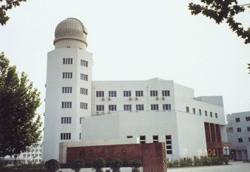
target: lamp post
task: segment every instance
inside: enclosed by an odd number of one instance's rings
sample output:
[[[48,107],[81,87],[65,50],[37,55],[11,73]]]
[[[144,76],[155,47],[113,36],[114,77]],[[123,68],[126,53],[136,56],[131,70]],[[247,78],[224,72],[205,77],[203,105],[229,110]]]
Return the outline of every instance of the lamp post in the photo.
[[[228,155],[227,151],[229,147],[227,146],[222,147],[225,149],[226,153],[225,155]]]

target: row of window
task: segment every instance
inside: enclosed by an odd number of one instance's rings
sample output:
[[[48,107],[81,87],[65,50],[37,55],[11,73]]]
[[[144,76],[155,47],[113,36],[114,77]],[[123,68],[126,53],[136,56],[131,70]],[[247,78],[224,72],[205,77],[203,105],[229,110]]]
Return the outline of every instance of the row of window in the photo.
[[[237,122],[240,122],[240,118],[235,118],[236,123]],[[248,117],[246,117],[246,121],[250,121],[250,116]]]
[[[73,77],[73,73],[71,72],[63,72],[62,74],[62,78],[65,79],[72,79]],[[88,81],[88,75],[84,74],[81,73],[80,75],[80,79],[83,80]]]
[[[137,104],[136,106],[136,110],[139,111],[143,111],[144,109],[144,104]],[[127,104],[125,105],[124,106],[124,111],[130,111],[132,110],[132,106],[131,104]],[[162,105],[163,109],[164,110],[171,110],[171,104],[164,104]],[[104,111],[104,105],[96,105],[96,111]],[[151,104],[151,110],[159,110],[159,105],[157,104]],[[109,111],[116,111],[117,109],[117,105],[109,105]]]
[[[27,158],[31,156],[33,157],[37,157],[38,156],[42,157],[42,154],[27,154]],[[26,156],[26,154],[23,154],[24,159]]]
[[[62,93],[72,93],[72,87],[62,87]],[[80,94],[88,95],[88,89],[84,88],[80,88]]]
[[[243,143],[243,138],[238,138],[238,142],[241,143]],[[250,142],[250,137],[248,137],[248,141]]]
[[[237,132],[241,132],[241,128],[237,128]],[[250,132],[250,127],[247,127],[247,131]]]
[[[190,110],[188,106],[186,106],[186,112],[189,113],[190,113]],[[195,108],[191,109],[193,110],[193,114],[196,114],[196,109]],[[205,116],[208,116],[208,112],[205,110],[204,112]],[[199,109],[199,115],[202,115],[202,111],[203,110]],[[213,113],[211,111],[210,113],[210,117],[213,117]],[[218,114],[216,112],[215,114],[215,118],[218,118]]]
[[[73,58],[63,58],[63,63],[64,65],[68,65],[73,64]],[[88,61],[82,60],[81,58],[81,62],[80,62],[82,66],[88,67]]]
[[[72,108],[72,102],[62,102],[62,108]],[[88,109],[88,104],[86,103],[80,102],[80,108],[83,109]]]
[[[153,97],[157,97],[158,95],[158,90],[151,90],[150,92],[150,96]],[[96,91],[96,97],[104,97],[104,91]],[[131,97],[131,91],[123,91],[123,97]],[[136,98],[137,97],[143,97],[143,91],[138,90],[140,91],[135,91]],[[109,91],[108,93],[109,97],[115,97],[117,96],[116,91]],[[162,96],[170,96],[170,91],[168,90],[162,90]]]

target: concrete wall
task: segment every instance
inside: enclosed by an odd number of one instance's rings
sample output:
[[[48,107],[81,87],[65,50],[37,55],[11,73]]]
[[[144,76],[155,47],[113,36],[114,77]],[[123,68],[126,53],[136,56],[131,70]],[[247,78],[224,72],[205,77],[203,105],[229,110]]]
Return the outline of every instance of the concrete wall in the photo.
[[[132,170],[132,168],[128,167],[122,167],[124,168],[120,168],[120,172],[131,172]],[[93,169],[91,168],[83,168],[85,169],[81,169],[80,172],[93,172]],[[68,169],[59,169],[58,172],[74,172],[74,170]],[[105,172],[107,170],[113,171],[109,168],[102,168],[103,172]],[[138,168],[140,169],[140,172],[143,172],[143,167]]]

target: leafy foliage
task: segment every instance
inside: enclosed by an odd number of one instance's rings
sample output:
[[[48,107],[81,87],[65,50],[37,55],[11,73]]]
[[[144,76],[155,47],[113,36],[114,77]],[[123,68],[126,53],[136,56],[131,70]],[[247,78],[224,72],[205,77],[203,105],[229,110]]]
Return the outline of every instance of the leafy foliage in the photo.
[[[246,29],[244,29],[244,28],[240,22],[236,22],[234,18],[236,15],[240,13],[245,11],[245,7],[243,7],[250,4],[240,5],[239,6],[237,0],[201,0],[201,1],[204,5],[189,3],[189,11],[190,9],[192,15],[196,15],[200,13],[209,18],[215,20],[216,23],[219,24],[225,20],[226,20],[226,22],[232,30],[232,31],[236,33],[238,37],[240,37],[245,40],[245,44],[246,44],[250,43],[250,28]]]
[[[18,74],[15,66],[11,67],[9,65],[9,60],[5,57],[3,52],[0,56],[0,156],[13,155],[15,157],[22,152],[25,152],[32,144],[36,143],[41,140],[41,132],[38,128],[43,124],[40,120],[40,114],[35,121],[34,119],[36,115],[35,111],[40,105],[40,100],[39,96],[40,94],[36,89],[32,89],[33,85],[32,82],[28,84],[29,80],[23,71],[19,80]]]
[[[134,160],[129,161],[129,165],[135,169],[140,169],[138,168],[142,166],[142,162],[139,160],[138,159],[134,159]]]
[[[85,164],[83,160],[81,159],[77,159],[73,161],[70,163],[70,168],[76,172],[79,172],[81,169],[82,168],[86,165]]]
[[[111,161],[110,166],[113,171],[114,172],[119,172],[121,167],[122,167],[123,163],[123,161],[119,159],[113,159],[115,160]]]
[[[92,160],[91,164],[92,166],[96,171],[97,172],[101,171],[101,168],[105,167],[106,163],[106,161],[102,158],[97,158],[93,160]]]
[[[51,159],[47,161],[46,161],[44,165],[45,165],[45,167],[47,170],[55,172],[56,171],[60,168],[60,163],[55,159]]]

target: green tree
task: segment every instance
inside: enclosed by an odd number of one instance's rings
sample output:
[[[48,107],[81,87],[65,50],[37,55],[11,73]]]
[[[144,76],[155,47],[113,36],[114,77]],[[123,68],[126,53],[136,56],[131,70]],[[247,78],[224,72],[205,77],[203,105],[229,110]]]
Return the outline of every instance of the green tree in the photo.
[[[46,169],[52,172],[56,172],[60,167],[60,163],[55,159],[51,159],[47,161],[46,161],[44,165]]]
[[[196,15],[201,13],[201,14],[214,20],[218,24],[222,23],[225,19],[226,22],[232,30],[232,31],[236,33],[238,37],[240,37],[245,40],[245,44],[246,44],[250,43],[250,28],[246,29],[242,26],[242,23],[235,21],[235,16],[240,13],[245,11],[245,6],[249,6],[250,4],[246,4],[240,5],[238,4],[237,0],[201,0],[201,1],[203,5],[191,3],[189,3],[189,11],[190,9],[192,15]]]
[[[142,162],[140,160],[136,159],[132,160],[129,161],[129,166],[133,167],[132,168],[132,172],[140,172],[139,168],[142,166]]]
[[[97,158],[93,160],[92,159],[91,165],[96,171],[97,172],[103,172],[101,169],[106,165],[106,161],[102,158]]]
[[[122,167],[123,163],[123,161],[119,159],[113,159],[115,160],[111,161],[110,166],[113,171],[114,172],[120,172],[120,168]]]
[[[3,52],[0,55],[0,156],[12,155],[16,158],[20,153],[26,151],[32,144],[36,143],[41,140],[41,130],[39,130],[42,124],[39,114],[37,118],[34,117],[38,114],[35,113],[36,109],[40,106],[40,100],[39,96],[40,94],[37,90],[32,88],[33,86],[32,82],[29,83],[27,76],[23,71],[19,80],[18,74],[15,66],[9,66],[9,60],[5,57]]]
[[[82,168],[85,166],[85,162],[81,159],[77,159],[73,161],[70,163],[70,168],[76,172],[79,172],[81,169]]]
[[[26,0],[5,0],[5,4],[3,5],[4,4],[0,4],[0,22],[2,26],[5,25],[10,18],[10,17],[6,15],[7,10],[9,10],[13,8],[13,7],[20,6],[20,2],[26,2]],[[0,3],[4,2],[2,1],[4,0],[0,0]]]

